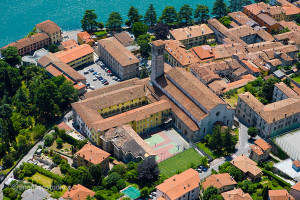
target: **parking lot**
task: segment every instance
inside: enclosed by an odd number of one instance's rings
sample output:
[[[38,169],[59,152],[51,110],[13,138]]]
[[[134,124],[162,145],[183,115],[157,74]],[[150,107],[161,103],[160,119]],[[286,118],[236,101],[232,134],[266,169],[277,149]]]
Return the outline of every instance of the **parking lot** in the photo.
[[[115,75],[111,76],[107,75],[107,74],[104,69],[101,68],[99,64],[93,63],[95,64],[89,65],[77,71],[81,74],[87,79],[87,83],[91,84],[90,85],[88,88],[89,91],[91,87],[92,88],[97,89],[105,86],[98,78],[96,81],[96,75],[93,75],[93,73],[97,72],[98,76],[101,76],[102,78],[107,80],[109,86],[110,85],[117,83],[118,81],[112,79],[116,76]],[[91,67],[94,71],[95,72],[92,72],[88,71]],[[87,71],[89,72],[86,75],[84,72]]]

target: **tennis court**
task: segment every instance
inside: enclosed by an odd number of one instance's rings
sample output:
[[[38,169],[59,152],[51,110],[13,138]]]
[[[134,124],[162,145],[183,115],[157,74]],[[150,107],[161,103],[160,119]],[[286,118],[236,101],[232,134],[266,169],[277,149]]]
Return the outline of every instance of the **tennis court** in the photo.
[[[140,191],[134,187],[131,186],[127,188],[122,191],[122,192],[130,198],[133,199],[133,200],[138,198],[139,196],[140,198]]]
[[[156,160],[158,163],[171,157],[189,148],[189,144],[181,136],[175,129],[171,128],[167,130],[160,129],[156,129],[151,132],[147,135],[144,135],[143,138],[155,152],[157,156],[156,155]]]

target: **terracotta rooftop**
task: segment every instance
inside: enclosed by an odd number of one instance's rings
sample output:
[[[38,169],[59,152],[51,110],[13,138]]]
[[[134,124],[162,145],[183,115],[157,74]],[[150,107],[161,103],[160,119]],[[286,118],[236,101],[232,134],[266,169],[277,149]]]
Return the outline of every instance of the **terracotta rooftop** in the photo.
[[[29,37],[25,38],[23,38],[15,42],[9,44],[1,48],[3,49],[7,48],[9,46],[13,46],[17,48],[18,50],[23,48],[34,44],[42,41],[48,39],[50,39],[48,35],[45,33],[37,33]]]
[[[178,62],[183,66],[188,66],[192,64],[200,61],[199,59],[190,52],[190,50],[186,50],[185,48],[180,41],[174,40],[168,40],[166,41],[165,42],[165,50]]]
[[[237,21],[237,24],[241,25],[245,25],[252,26],[258,23],[256,23],[256,22],[251,19],[246,15],[243,12],[239,11],[237,12],[233,12],[228,14],[228,16],[232,18],[236,23]]]
[[[45,21],[35,25],[38,28],[42,30],[48,34],[52,34],[60,31],[61,29],[57,24],[49,20],[47,20]]]
[[[299,160],[295,160],[292,162],[298,169],[300,166],[300,161]]]
[[[48,68],[48,69],[53,71],[48,71],[51,73],[55,71],[56,76],[57,75],[59,75],[57,71],[59,70],[62,74],[63,73],[68,76],[76,82],[76,81],[80,81],[85,80],[87,79],[82,75],[76,71],[71,67],[65,63],[63,62],[54,55],[52,54],[44,56],[37,61],[38,64],[44,67],[47,67],[48,65],[52,65],[52,67]],[[54,70],[54,68],[55,66],[56,70]]]
[[[82,41],[86,44],[90,43],[90,42],[94,43],[95,42],[92,38],[90,34],[85,31],[83,32],[77,33],[77,35],[80,39],[81,38]]]
[[[291,43],[293,42],[294,44],[299,45],[300,43],[300,32],[298,31],[290,31],[292,32],[288,32],[280,34],[274,36],[276,40],[280,41],[285,40],[289,41]]]
[[[81,200],[86,199],[89,194],[92,198],[96,193],[83,186],[79,184],[78,185],[74,185],[71,189],[67,191],[63,194],[62,198],[66,199],[77,200]]]
[[[298,106],[300,102],[300,99],[289,98],[266,105],[264,105],[250,93],[246,92],[238,95],[246,104],[247,104],[259,115],[268,123],[270,124],[274,122],[290,116],[300,112],[300,107]]]
[[[200,180],[199,173],[193,169],[189,169],[179,174],[175,175],[170,178],[166,180],[161,184],[157,186],[156,185],[156,189],[163,192],[169,198],[167,199],[173,200],[177,199],[180,197],[196,188],[198,188],[200,184]]]
[[[59,58],[62,62],[66,63],[66,64],[76,60],[85,56],[93,53],[94,52],[93,48],[89,45],[88,44],[84,44],[73,48],[66,51],[61,51],[54,54],[57,58]]]
[[[277,21],[270,16],[266,14],[262,13],[261,13],[257,15],[258,18],[270,26],[274,26],[273,25],[278,23]]]
[[[264,151],[258,146],[254,144],[249,147],[253,150],[251,151],[253,151],[258,155],[260,156],[264,154]]]
[[[118,33],[113,36],[119,41],[119,42],[125,46],[131,44],[134,40],[130,37],[128,33],[124,32],[120,32],[122,33]]]
[[[291,189],[295,190],[300,191],[300,182],[298,182],[294,185],[293,185]]]
[[[180,40],[178,41],[186,40],[191,38],[198,37],[206,35],[213,34],[213,31],[205,24],[200,24],[202,25],[197,25],[181,28],[170,30],[170,34],[176,39],[174,40]]]
[[[276,87],[282,92],[288,96],[288,98],[300,98],[300,97],[294,90],[289,87],[284,83],[282,82],[278,82],[280,83],[276,83],[275,86]]]
[[[126,153],[130,153],[132,154],[136,157],[142,157],[142,159],[144,159],[150,156],[155,156],[156,154],[155,153],[149,145],[128,125],[122,125],[115,128],[113,128],[107,131],[101,138],[106,141],[112,141],[113,145],[117,147],[119,149],[123,150],[126,155]]]
[[[199,46],[191,48],[191,50],[195,55],[199,57],[201,61],[203,61],[215,58],[215,54],[212,48],[208,45],[201,45],[203,46]]]
[[[98,40],[98,45],[100,45],[116,60],[117,60],[122,67],[126,67],[126,66],[139,63],[139,60],[124,46],[114,37],[109,37],[111,38],[101,39],[103,40]]]
[[[66,49],[71,49],[78,46],[77,42],[73,39],[71,39],[60,43],[63,48]]]
[[[251,196],[247,193],[245,193],[241,190],[243,189],[238,188],[238,189],[233,190],[221,193],[221,194],[224,199],[225,200],[252,200]]]
[[[228,173],[224,173],[222,174],[214,174],[206,178],[206,179],[202,184],[204,189],[208,188],[209,186],[213,186],[219,189],[222,187],[234,185],[238,184],[237,183]]]
[[[172,68],[167,74],[166,73],[167,77],[170,81],[176,81],[176,84],[184,90],[191,96],[208,111],[209,111],[215,107],[220,104],[227,104],[223,101],[216,95],[206,86],[193,75],[185,70],[181,68]]]
[[[285,0],[277,0],[277,4],[278,3],[280,4],[282,8],[285,12],[286,15],[296,15],[300,13],[300,8],[299,8],[293,4]]]
[[[272,200],[294,200],[294,198],[289,194],[287,190],[269,190],[269,199]]]
[[[57,125],[60,130],[66,130],[64,131],[68,132],[72,130],[72,128],[68,126],[65,122],[61,122],[61,123]]]
[[[271,145],[266,142],[265,140],[261,139],[256,139],[254,143],[258,146],[264,151],[265,151],[270,148],[271,148]]]
[[[76,155],[95,165],[102,163],[102,162],[110,156],[110,154],[93,145],[89,143],[88,143],[85,145],[77,152],[74,154]]]
[[[251,81],[254,81],[256,79],[253,75],[249,74],[242,76],[241,79],[227,84],[227,86],[225,90],[225,92],[236,88],[240,88],[242,87]]]
[[[255,176],[256,176],[263,172],[262,171],[261,169],[257,167],[257,163],[252,160],[248,157],[244,155],[242,155],[238,157],[231,161],[231,164],[238,168],[239,169],[244,173],[248,173],[248,172],[254,175]]]
[[[300,26],[298,25],[293,21],[285,21],[283,20],[279,22],[279,23],[282,28],[289,27],[287,28],[291,31],[300,31]]]

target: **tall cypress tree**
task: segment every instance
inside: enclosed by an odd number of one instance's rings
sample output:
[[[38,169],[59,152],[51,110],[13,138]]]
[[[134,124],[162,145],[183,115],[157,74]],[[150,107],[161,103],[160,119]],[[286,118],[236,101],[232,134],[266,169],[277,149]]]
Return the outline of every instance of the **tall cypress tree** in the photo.
[[[154,7],[153,4],[150,4],[150,5],[145,14],[144,19],[144,23],[151,27],[155,25],[157,21],[157,15]]]
[[[216,0],[213,7],[212,14],[216,16],[215,17],[219,19],[220,18],[227,15],[229,11],[229,9],[227,5],[224,1],[225,0]]]

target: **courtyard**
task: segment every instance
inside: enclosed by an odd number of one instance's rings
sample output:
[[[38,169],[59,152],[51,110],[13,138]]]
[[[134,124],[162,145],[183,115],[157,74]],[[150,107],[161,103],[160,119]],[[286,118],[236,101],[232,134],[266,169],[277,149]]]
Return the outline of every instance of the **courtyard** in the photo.
[[[157,128],[153,130],[150,133],[142,135],[142,137],[149,145],[154,151],[157,155],[156,160],[158,163],[171,157],[189,148],[189,144],[181,136],[176,130],[172,128],[166,129]]]

